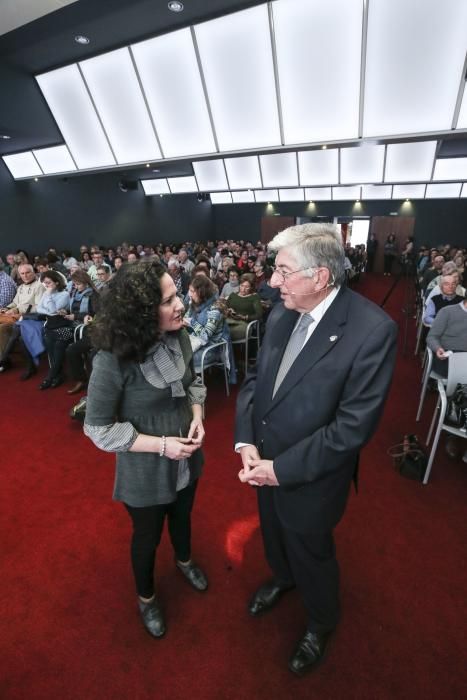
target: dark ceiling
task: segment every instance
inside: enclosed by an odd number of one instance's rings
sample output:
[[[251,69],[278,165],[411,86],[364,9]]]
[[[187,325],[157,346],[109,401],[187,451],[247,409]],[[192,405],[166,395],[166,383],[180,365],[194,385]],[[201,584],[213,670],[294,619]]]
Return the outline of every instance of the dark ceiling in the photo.
[[[259,4],[265,0],[248,1],[242,0],[185,0],[183,13],[170,12],[166,0],[80,0],[0,37],[0,134],[9,134],[10,140],[0,140],[0,155],[56,145],[64,141],[34,78],[37,74],[135,42]],[[152,177],[192,174],[191,160],[158,164],[160,172]],[[90,43],[84,46],[75,42],[74,37],[80,34],[89,37]],[[131,169],[131,176],[149,175],[147,170]],[[129,171],[128,166],[121,171]]]

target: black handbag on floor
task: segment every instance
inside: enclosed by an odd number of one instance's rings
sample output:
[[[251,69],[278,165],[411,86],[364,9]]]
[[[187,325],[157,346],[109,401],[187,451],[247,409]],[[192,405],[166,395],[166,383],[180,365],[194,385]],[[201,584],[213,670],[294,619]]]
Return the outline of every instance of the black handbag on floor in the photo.
[[[402,443],[395,445],[388,450],[388,454],[394,459],[394,466],[401,476],[406,478],[423,482],[428,462],[428,457],[423,446],[421,445],[417,436],[413,435],[405,435]]]
[[[458,383],[456,388],[448,403],[445,419],[446,423],[461,430],[467,430],[467,384]]]

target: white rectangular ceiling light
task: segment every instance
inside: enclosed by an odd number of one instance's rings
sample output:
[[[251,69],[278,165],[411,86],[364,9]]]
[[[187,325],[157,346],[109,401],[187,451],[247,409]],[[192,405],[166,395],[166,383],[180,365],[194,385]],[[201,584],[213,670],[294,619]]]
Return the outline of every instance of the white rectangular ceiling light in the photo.
[[[170,194],[170,192],[166,178],[160,178],[156,179],[150,179],[140,180],[146,195],[159,195]]]
[[[426,184],[416,184],[412,185],[408,184],[404,184],[402,185],[394,185],[392,198],[393,200],[402,199],[423,199],[425,195]]]
[[[196,180],[194,176],[186,176],[184,177],[177,177],[167,178],[168,183],[170,190],[172,194],[176,194],[198,192],[198,188]]]
[[[467,83],[464,83],[464,88],[462,101],[460,111],[458,116],[456,128],[459,129],[467,129],[467,88],[466,90]]]
[[[279,197],[280,201],[284,202],[291,201],[304,201],[304,192],[303,188],[290,188],[288,189],[279,189]]]
[[[37,76],[36,79],[41,89],[65,141],[79,169],[87,169],[111,166],[116,164],[115,160],[77,65],[75,64]]]
[[[382,182],[383,178],[384,155],[385,149],[385,145],[364,145],[364,146],[344,148],[340,148],[341,164],[341,174],[340,181],[342,184],[351,183],[360,183],[365,182],[369,183]]]
[[[391,199],[392,195],[392,185],[363,185],[362,187],[361,200],[368,200]]]
[[[363,18],[363,2],[358,0],[280,0],[272,3],[285,144],[296,144],[358,137],[361,49]]]
[[[275,85],[267,3],[203,23],[194,28],[218,143],[221,151],[240,150],[273,146],[281,144]]]
[[[428,184],[426,190],[425,199],[433,198],[441,199],[444,198],[459,198],[461,189],[461,183],[440,183],[438,184]]]
[[[298,152],[298,159],[300,182],[301,185],[330,185],[339,181],[339,170],[338,163],[339,149],[323,149],[311,151],[304,151]]]
[[[436,146],[436,141],[427,141],[423,142],[405,143],[387,145],[385,176],[385,182],[405,182],[430,180],[432,171]]]
[[[296,187],[298,184],[298,178],[296,153],[290,152],[288,153],[271,154],[259,156],[263,182],[264,187]]]
[[[305,188],[305,199],[311,201],[328,201],[332,199],[331,187],[322,187],[318,188]]]
[[[232,192],[232,198],[234,203],[249,203],[255,201],[253,193],[251,190],[244,190],[242,191],[238,191]]]
[[[131,58],[128,48],[122,48],[81,62],[80,66],[118,163],[134,163],[159,159],[161,154]]]
[[[63,173],[72,171],[76,171],[76,167],[71,157],[67,147],[64,145],[53,147],[33,150],[33,154],[39,163],[42,170],[45,174]]]
[[[466,198],[467,196],[467,183],[464,183],[462,186],[461,194],[460,197],[462,198]]]
[[[467,180],[467,158],[451,158],[437,159],[436,162],[433,176],[433,180]]]
[[[230,189],[253,188],[260,188],[262,185],[258,159],[257,156],[246,156],[248,157],[230,158],[224,159],[225,166]]]
[[[215,144],[190,29],[187,28],[136,44],[131,47],[147,100],[165,158],[215,152]]]
[[[3,159],[8,168],[15,179],[39,176],[43,174],[31,151],[3,156]]]
[[[359,200],[361,197],[361,186],[346,186],[344,187],[333,187],[332,189],[333,201],[346,200]]]
[[[212,205],[217,204],[228,204],[232,203],[232,197],[230,192],[223,192],[221,193],[210,193],[210,197]]]
[[[467,24],[467,3],[463,0],[450,0],[444,3],[437,0],[412,1],[402,0],[372,0],[369,4],[368,37],[367,41],[363,137],[419,133],[450,129],[452,121],[465,59]]]
[[[279,201],[279,197],[277,189],[265,189],[261,190],[254,190],[255,201],[259,203],[264,203],[277,202]]]
[[[221,159],[213,159],[215,160],[210,160],[194,162],[192,164],[199,187],[201,191],[224,190],[228,188],[228,185],[223,160]]]

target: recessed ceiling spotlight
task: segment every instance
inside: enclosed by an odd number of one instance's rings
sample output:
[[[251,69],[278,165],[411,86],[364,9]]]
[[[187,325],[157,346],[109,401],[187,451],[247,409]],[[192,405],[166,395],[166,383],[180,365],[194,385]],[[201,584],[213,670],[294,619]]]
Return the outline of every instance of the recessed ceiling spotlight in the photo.
[[[5,140],[7,140],[11,139],[11,136],[6,134],[1,134],[0,137],[0,139]]]
[[[34,179],[35,182],[38,182],[38,178],[36,176]]]
[[[147,162],[146,167],[149,168],[150,166],[149,162],[148,164]]]
[[[322,145],[322,150],[326,150],[327,149],[327,145]]]
[[[84,35],[76,35],[74,38],[75,42],[76,42],[82,45],[86,45],[90,43],[90,39],[86,36]]]
[[[171,0],[168,4],[168,9],[173,12],[177,12],[178,13],[183,11],[184,7],[183,3],[178,0]]]

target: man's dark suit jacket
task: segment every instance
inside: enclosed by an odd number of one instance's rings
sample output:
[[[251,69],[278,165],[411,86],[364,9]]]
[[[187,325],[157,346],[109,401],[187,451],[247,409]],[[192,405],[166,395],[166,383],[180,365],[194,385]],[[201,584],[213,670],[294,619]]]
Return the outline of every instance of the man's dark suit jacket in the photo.
[[[277,512],[285,527],[302,533],[332,529],[342,516],[358,460],[359,451],[375,431],[391,381],[396,353],[397,326],[381,309],[368,300],[344,287],[339,292],[283,381],[273,399],[272,394],[276,376],[283,353],[299,315],[279,304],[271,312],[256,366],[247,376],[238,396],[235,441],[256,445],[262,458],[272,460],[279,487],[273,487]]]

